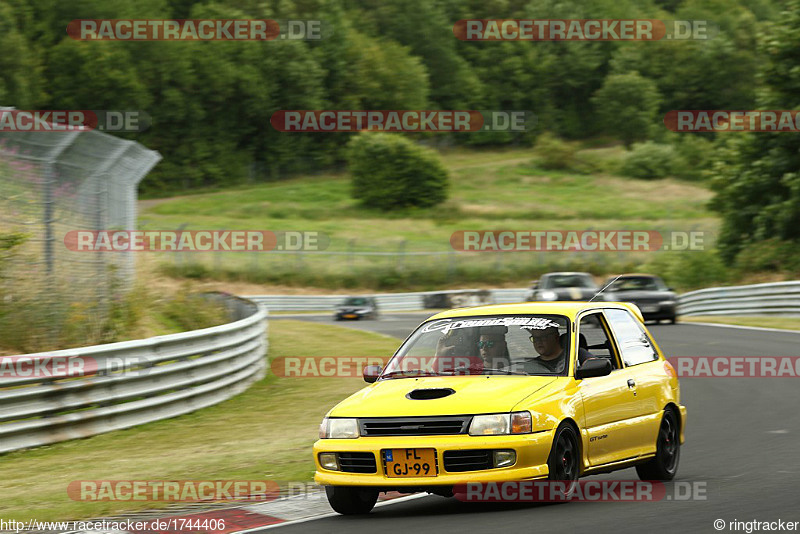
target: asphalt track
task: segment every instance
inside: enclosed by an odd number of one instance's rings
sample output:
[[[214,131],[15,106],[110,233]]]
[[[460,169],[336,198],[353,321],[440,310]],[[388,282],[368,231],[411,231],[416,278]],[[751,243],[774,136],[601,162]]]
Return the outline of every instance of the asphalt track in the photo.
[[[563,504],[475,504],[434,496],[428,496],[376,508],[370,515],[356,517],[333,516],[279,527],[281,533],[376,533],[525,532],[648,532],[730,532],[728,525],[722,530],[715,529],[713,521],[800,521],[800,440],[800,416],[800,378],[681,378],[682,400],[689,410],[677,481],[705,484],[706,500],[642,502],[574,502]],[[800,333],[679,324],[648,326],[666,356],[800,356]],[[369,330],[403,338],[429,314],[384,314],[379,321],[337,323],[323,316],[295,316],[291,318]],[[628,469],[590,479],[637,480],[635,469]]]

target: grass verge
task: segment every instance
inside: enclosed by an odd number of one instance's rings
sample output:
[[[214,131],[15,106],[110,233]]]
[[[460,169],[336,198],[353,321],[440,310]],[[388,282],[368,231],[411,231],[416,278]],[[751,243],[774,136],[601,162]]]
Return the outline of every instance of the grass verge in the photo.
[[[93,437],[0,456],[3,475],[0,485],[0,516],[6,519],[75,520],[166,507],[165,503],[139,502],[85,502],[69,500],[66,487],[73,480],[238,480],[310,481],[314,470],[310,450],[323,416],[333,405],[366,384],[359,378],[276,378],[270,375],[240,395],[221,404],[176,418]],[[366,356],[386,356],[394,352],[399,341],[387,336],[332,326],[286,320],[270,331],[270,357],[331,355],[331,347],[339,347],[341,352]]]

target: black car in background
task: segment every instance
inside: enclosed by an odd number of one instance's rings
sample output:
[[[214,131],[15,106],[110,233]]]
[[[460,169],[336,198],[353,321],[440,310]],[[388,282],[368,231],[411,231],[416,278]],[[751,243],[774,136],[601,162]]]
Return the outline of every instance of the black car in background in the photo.
[[[677,315],[676,311],[677,295],[658,276],[646,274],[625,274],[618,277],[610,277],[604,284],[603,296],[606,301],[616,301],[633,303],[640,309],[645,320],[666,320],[675,325]]]
[[[587,301],[591,299],[598,293],[599,289],[592,278],[591,274],[582,272],[555,272],[542,275],[539,280],[534,283],[527,298],[528,301]]]
[[[335,320],[364,319],[378,319],[378,307],[374,297],[347,297],[344,302],[336,307],[334,316]]]

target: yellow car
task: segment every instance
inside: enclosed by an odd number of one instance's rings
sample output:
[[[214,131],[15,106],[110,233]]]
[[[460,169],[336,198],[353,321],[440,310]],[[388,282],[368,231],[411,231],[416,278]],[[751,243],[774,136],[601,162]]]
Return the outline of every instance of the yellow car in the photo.
[[[449,497],[456,484],[538,480],[574,481],[580,477],[634,466],[643,480],[669,480],[676,476],[687,411],[681,404],[678,377],[643,324],[641,313],[634,305],[612,302],[536,302],[450,310],[429,318],[410,335],[383,369],[377,366],[364,368],[364,379],[372,384],[336,405],[324,418],[313,451],[316,468],[315,481],[324,486],[332,508],[342,514],[363,514],[372,510],[380,491],[428,492]]]

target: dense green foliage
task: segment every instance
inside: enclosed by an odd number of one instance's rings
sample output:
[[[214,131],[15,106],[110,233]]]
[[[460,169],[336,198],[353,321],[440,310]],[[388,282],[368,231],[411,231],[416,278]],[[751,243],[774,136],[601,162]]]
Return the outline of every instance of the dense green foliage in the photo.
[[[151,195],[280,179],[300,173],[338,168],[345,163],[350,134],[280,133],[268,123],[274,111],[297,109],[437,109],[532,110],[538,117],[536,132],[490,132],[407,136],[447,146],[530,146],[543,130],[565,139],[614,138],[624,142],[651,141],[673,148],[644,143],[628,160],[628,174],[651,178],[661,173],[695,181],[714,175],[715,208],[725,219],[720,244],[728,262],[749,245],[768,239],[791,243],[800,242],[800,138],[797,134],[670,135],[660,122],[666,111],[684,109],[798,109],[800,93],[800,0],[396,0],[0,0],[0,104],[25,109],[122,109],[146,111],[154,121],[149,131],[125,135],[161,152],[164,159],[139,187],[142,194]],[[254,18],[323,20],[334,32],[320,41],[218,42],[79,42],[67,37],[64,28],[77,18],[138,19],[175,18]],[[711,20],[720,30],[711,40],[640,42],[466,42],[454,38],[453,22],[468,18],[613,19]],[[572,161],[568,153],[557,152],[550,164],[582,173],[601,171],[592,161]],[[667,173],[663,161],[671,149],[674,158]],[[569,151],[549,138],[542,144]]]
[[[447,172],[434,151],[422,147],[403,137],[385,133],[375,133],[363,132],[353,139],[349,145],[348,158],[349,169],[352,177],[352,196],[368,207],[387,210],[411,207],[430,207],[445,201],[448,184]]]
[[[531,110],[538,116],[538,130],[573,139],[608,133],[629,141],[639,139],[663,113],[672,109],[752,109],[757,88],[755,34],[757,26],[777,17],[779,0],[588,0],[497,0],[251,0],[0,0],[0,104],[25,109],[141,109],[154,119],[150,130],[129,136],[162,153],[164,159],[141,185],[142,193],[156,195],[202,187],[277,179],[296,173],[341,166],[351,134],[281,134],[268,123],[273,112],[282,109],[452,109]],[[720,26],[722,32],[712,41],[650,42],[466,42],[454,38],[453,22],[468,18],[533,18],[612,18],[711,19]],[[329,38],[318,41],[218,42],[79,42],[65,35],[68,21],[80,18],[294,18],[324,20],[334,30]],[[473,145],[531,144],[536,133],[482,132],[437,135],[435,141]],[[609,123],[607,104],[636,117],[634,136]],[[633,102],[613,88],[638,73]],[[654,118],[654,87],[660,103]]]
[[[755,242],[771,241],[769,258],[787,256],[776,253],[783,248],[776,243],[783,241],[794,244],[787,250],[796,250],[800,241],[800,135],[793,133],[756,133],[726,137],[718,153],[713,169],[714,178],[713,187],[718,192],[711,206],[724,216],[719,246],[725,258],[731,259]],[[777,23],[765,26],[760,42],[760,50],[765,60],[760,66],[759,73],[763,86],[758,98],[758,109],[800,109],[800,0],[791,0],[786,11]],[[794,268],[798,270],[797,252],[793,253]]]

